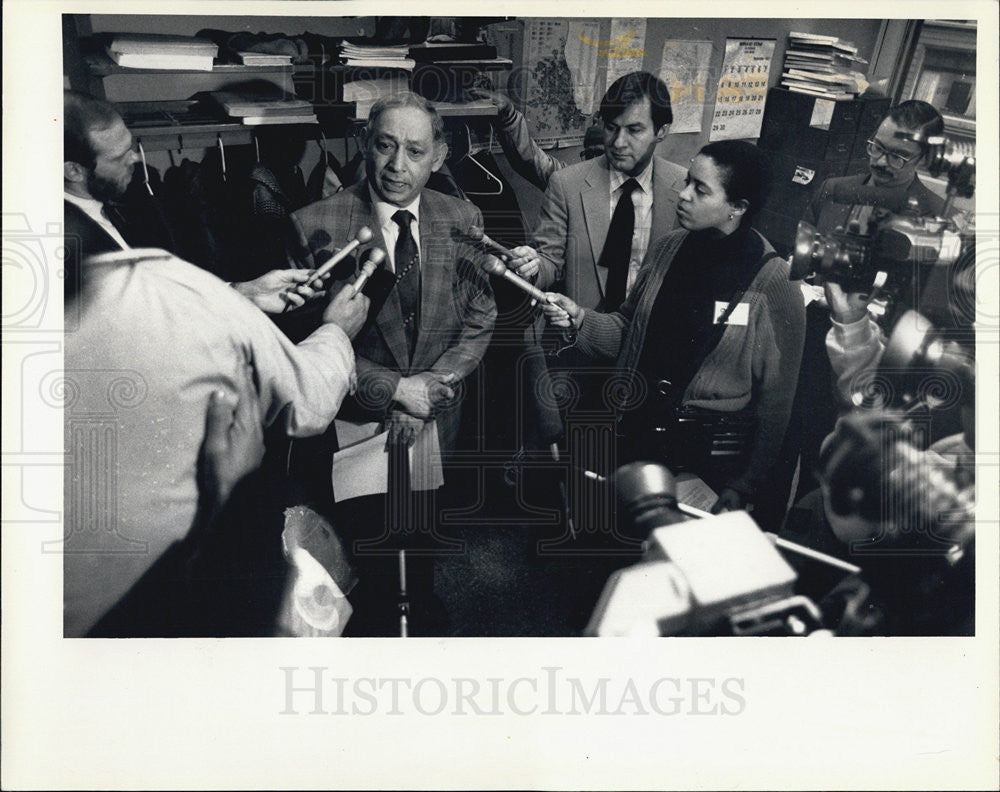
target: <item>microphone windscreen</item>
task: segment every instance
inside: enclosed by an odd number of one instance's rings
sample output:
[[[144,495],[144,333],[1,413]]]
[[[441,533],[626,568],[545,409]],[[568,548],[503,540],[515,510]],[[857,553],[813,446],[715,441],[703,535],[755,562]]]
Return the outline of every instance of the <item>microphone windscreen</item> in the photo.
[[[386,257],[386,252],[380,248],[371,248],[368,253],[366,264],[371,264],[374,268],[380,266]]]
[[[507,269],[505,265],[493,256],[490,256],[483,259],[482,264],[482,268],[487,274],[503,278]]]

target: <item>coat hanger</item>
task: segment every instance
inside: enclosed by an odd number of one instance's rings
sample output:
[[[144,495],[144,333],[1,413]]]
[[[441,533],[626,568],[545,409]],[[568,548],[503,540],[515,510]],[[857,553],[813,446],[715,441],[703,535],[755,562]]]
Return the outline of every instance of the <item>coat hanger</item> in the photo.
[[[221,137],[221,133],[217,133],[217,144],[219,149],[220,155],[221,173],[223,181],[227,181],[227,173],[224,144]]]
[[[502,195],[504,188],[503,182],[493,173],[473,156],[484,149],[481,148],[474,151],[472,145],[471,129],[467,123],[463,124],[465,131],[465,138],[467,145],[465,152],[454,162],[454,166],[460,165],[463,161],[467,160],[486,176],[488,183],[495,183],[496,189],[488,191],[478,191],[462,187],[463,191],[468,195],[473,196],[493,196]]]
[[[176,149],[177,157],[181,156],[183,152],[183,135],[178,132],[177,139],[177,147]],[[175,158],[173,149],[167,148],[167,154],[170,162],[171,168],[177,167],[177,161]]]
[[[141,161],[143,173],[144,185],[149,195],[153,197],[154,193],[149,181],[149,174],[145,155],[141,140],[141,138],[137,138],[136,142]]]
[[[338,181],[342,183],[345,176],[344,171],[344,167],[332,150],[330,150],[328,141],[320,126],[316,126],[316,130],[317,140],[321,149],[321,161],[325,167],[332,170]],[[345,136],[345,157],[348,152]]]

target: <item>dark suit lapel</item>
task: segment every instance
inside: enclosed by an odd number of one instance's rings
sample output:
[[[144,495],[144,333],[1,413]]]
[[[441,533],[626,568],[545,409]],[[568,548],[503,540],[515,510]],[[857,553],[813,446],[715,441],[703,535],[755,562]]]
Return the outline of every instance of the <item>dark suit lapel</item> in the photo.
[[[400,371],[407,371],[409,366],[409,358],[402,320],[401,308],[397,290],[393,288],[386,299],[376,319],[375,324],[386,346],[392,354]],[[358,200],[349,222],[348,240],[354,238],[361,226],[368,226],[373,232],[372,245],[388,251],[387,244],[371,202],[369,189],[366,181],[361,181],[355,193]]]
[[[442,210],[433,191],[425,190],[421,193],[419,226],[421,267],[420,322],[413,359],[413,369],[422,370],[435,361],[425,361],[428,347],[433,344],[432,329],[448,327],[450,323],[446,319],[446,312],[451,310],[452,290],[451,275],[456,243],[449,237],[452,229],[448,213]]]
[[[581,192],[581,199],[592,255],[591,264],[596,282],[601,284],[601,279],[597,269],[597,264],[604,246],[610,226],[610,175],[604,156],[593,161],[593,166],[584,177],[585,185]]]
[[[88,256],[105,252],[121,250],[121,245],[101,226],[77,206],[69,201],[64,200],[64,237],[72,255],[79,255],[80,260]]]

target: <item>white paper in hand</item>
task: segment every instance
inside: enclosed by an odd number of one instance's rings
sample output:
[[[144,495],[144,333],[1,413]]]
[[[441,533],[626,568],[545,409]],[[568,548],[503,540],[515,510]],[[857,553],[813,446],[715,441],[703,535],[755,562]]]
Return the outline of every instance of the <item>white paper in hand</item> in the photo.
[[[388,491],[388,455],[384,449],[388,433],[370,434],[377,431],[377,424],[353,424],[337,420],[336,424],[341,450],[333,454],[333,487],[335,503],[368,495],[383,494]],[[437,489],[444,484],[436,422],[432,421],[425,424],[409,451],[411,490],[416,491]]]

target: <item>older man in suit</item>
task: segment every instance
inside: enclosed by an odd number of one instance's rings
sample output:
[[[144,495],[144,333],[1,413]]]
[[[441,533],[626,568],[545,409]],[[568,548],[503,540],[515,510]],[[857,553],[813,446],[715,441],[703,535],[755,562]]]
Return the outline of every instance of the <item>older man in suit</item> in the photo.
[[[424,188],[431,174],[441,167],[446,154],[442,119],[426,100],[407,92],[375,103],[365,131],[366,178],[352,187],[291,214],[298,238],[293,257],[307,267],[318,266],[366,226],[375,234],[371,244],[386,251],[392,286],[374,321],[355,338],[358,390],[346,413],[369,420],[386,421],[390,447],[409,443],[435,419],[441,451],[446,455],[456,446],[460,417],[459,383],[479,365],[491,338],[497,312],[489,280],[481,267],[485,257],[466,237],[470,228],[483,226],[481,213],[473,204]],[[337,525],[346,545],[352,549],[361,582],[351,596],[355,611],[347,635],[386,635],[396,630],[394,605],[398,588],[394,557],[387,560],[380,550],[422,542],[420,534],[437,532],[432,498],[420,496],[406,514],[408,536],[390,536],[389,513],[379,499],[354,499],[340,505]],[[432,596],[433,568],[426,556],[408,553],[407,582],[413,608],[407,616],[412,634],[440,634],[447,630],[439,602]]]
[[[604,126],[604,156],[555,171],[550,177],[538,226],[533,235],[533,245],[514,249],[519,258],[511,262],[521,276],[533,278],[541,288],[561,290],[581,306],[611,312],[621,304],[637,277],[642,261],[650,243],[676,227],[676,207],[687,169],[654,155],[657,145],[665,138],[673,118],[667,85],[648,72],[632,72],[615,81],[602,99],[599,114]]]
[[[458,383],[477,368],[491,337],[497,311],[489,281],[480,266],[484,257],[465,236],[471,226],[482,227],[482,215],[474,205],[425,188],[429,176],[442,166],[446,153],[441,117],[425,99],[409,93],[378,102],[372,109],[365,135],[366,179],[344,191],[300,209],[291,216],[300,245],[294,256],[307,266],[317,266],[367,225],[374,232],[373,246],[385,249],[395,284],[373,323],[355,341],[358,364],[358,394],[355,401],[370,417],[386,419],[392,435],[410,443],[426,422],[436,418],[441,448],[446,452],[454,447],[458,431],[460,406],[453,397]]]

